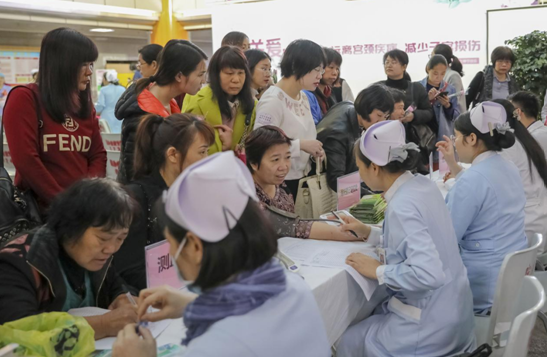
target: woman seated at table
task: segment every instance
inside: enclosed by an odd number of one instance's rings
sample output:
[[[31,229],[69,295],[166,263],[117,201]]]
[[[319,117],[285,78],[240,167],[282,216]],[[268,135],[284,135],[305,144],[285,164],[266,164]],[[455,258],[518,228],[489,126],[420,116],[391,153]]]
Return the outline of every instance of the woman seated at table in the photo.
[[[188,346],[185,356],[270,357],[278,356],[325,357],[330,356],[330,349],[321,315],[309,287],[300,276],[285,271],[273,255],[277,252],[277,236],[258,207],[253,180],[245,165],[230,152],[216,154],[189,167],[172,185],[164,199],[162,223],[166,226],[164,233],[169,243],[174,264],[189,285],[189,290],[200,293],[196,295],[164,287],[142,290],[139,299],[139,317],[143,322],[182,317],[187,328],[183,344]],[[119,335],[113,347],[113,357],[156,357],[156,343],[147,329],[139,327],[140,339],[135,330],[135,325],[129,325]],[[149,306],[160,309],[156,312],[146,312]]]
[[[384,229],[372,228],[350,217],[343,217],[347,224],[341,230],[352,230],[377,246],[381,262],[371,257],[356,252],[348,256],[346,262],[364,276],[378,281],[380,285],[384,285],[390,298],[376,310],[374,315],[351,327],[342,336],[337,349],[338,357],[355,356],[414,356],[427,357],[450,356],[472,350],[475,346],[473,306],[473,299],[455,235],[451,225],[450,214],[435,183],[420,175],[414,176],[409,170],[414,167],[420,158],[417,145],[413,143],[405,144],[405,128],[399,121],[385,121],[372,125],[355,145],[356,160],[361,177],[373,191],[383,191],[388,205],[385,214]]]
[[[262,205],[273,219],[271,221],[278,236],[283,237],[310,238],[322,240],[359,240],[355,236],[340,231],[337,226],[311,220],[301,220],[294,215],[295,209],[294,200],[291,194],[287,193],[284,188],[284,181],[291,168],[291,141],[279,127],[271,126],[263,126],[253,131],[246,140],[247,166],[252,173],[257,195]],[[272,207],[283,212],[269,210],[267,207]]]
[[[139,203],[141,215],[132,222],[126,241],[117,253],[114,264],[120,275],[127,283],[140,290],[147,287],[145,260],[145,246],[156,243],[165,239],[157,223],[157,216],[153,206],[162,193],[168,189],[185,168],[207,156],[209,147],[214,143],[214,135],[213,128],[206,122],[191,114],[174,114],[164,119],[158,115],[150,115],[143,118],[137,130],[135,154],[135,180],[126,186]]]
[[[96,339],[116,335],[124,326],[137,321],[137,310],[125,295],[127,291],[122,280],[111,265],[113,255],[120,247],[126,238],[136,204],[119,184],[110,179],[86,179],[76,183],[56,197],[51,207],[47,225],[13,240],[0,250],[0,324],[45,312],[62,311],[66,312],[71,309],[85,307],[94,307],[107,308],[111,311],[101,316],[85,317],[94,330]]]
[[[493,302],[499,271],[506,254],[527,248],[527,239],[525,233],[525,207],[526,199],[522,181],[516,166],[499,155],[500,150],[512,147],[515,143],[515,136],[510,130],[505,109],[501,104],[490,102],[483,102],[474,109],[459,116],[455,123],[455,139],[445,137],[445,141],[437,143],[438,148],[443,154],[450,169],[451,175],[456,177],[456,182],[446,197],[447,204],[461,249],[461,256],[466,266],[474,300],[474,309],[476,313],[485,314],[489,312]],[[454,144],[461,162],[473,164],[464,172],[455,159]]]

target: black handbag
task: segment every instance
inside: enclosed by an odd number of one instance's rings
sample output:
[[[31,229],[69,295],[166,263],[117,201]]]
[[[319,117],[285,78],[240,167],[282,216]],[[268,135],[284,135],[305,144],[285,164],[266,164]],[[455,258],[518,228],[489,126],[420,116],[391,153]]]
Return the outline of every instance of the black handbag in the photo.
[[[14,185],[12,180],[4,166],[4,153],[3,146],[4,142],[3,127],[3,122],[0,120],[0,140],[1,144],[0,149],[0,225],[0,248],[23,232],[28,231],[42,224],[42,220],[39,208],[33,193],[31,190],[21,191]],[[36,103],[38,122],[38,130],[39,132],[42,120],[36,95],[32,91]]]

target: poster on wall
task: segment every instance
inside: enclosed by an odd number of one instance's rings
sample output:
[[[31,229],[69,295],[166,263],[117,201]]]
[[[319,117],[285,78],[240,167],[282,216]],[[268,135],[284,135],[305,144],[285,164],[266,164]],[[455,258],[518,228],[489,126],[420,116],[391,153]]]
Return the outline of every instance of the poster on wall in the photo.
[[[0,71],[5,77],[6,83],[13,84],[23,84],[30,83],[32,80],[31,70],[39,68],[39,52],[15,51],[0,51]]]
[[[426,76],[425,68],[434,47],[441,43],[448,44],[463,64],[465,74],[463,78],[464,86],[468,85],[476,73],[484,68],[488,60],[486,41],[486,12],[490,9],[516,5],[516,1],[502,0],[398,0],[340,1],[326,2],[324,7],[317,2],[306,0],[280,0],[271,2],[263,2],[225,6],[212,12],[213,32],[213,49],[218,48],[224,35],[231,31],[241,31],[248,35],[251,49],[262,49],[272,56],[273,68],[279,72],[279,65],[284,51],[291,42],[300,38],[309,39],[325,47],[333,48],[342,55],[341,77],[347,81],[355,95],[370,84],[386,79],[383,66],[383,57],[386,52],[396,48],[407,52],[409,56],[408,72],[414,81],[419,81]],[[249,16],[249,14],[262,14],[265,16]],[[533,1],[527,0],[528,6]]]

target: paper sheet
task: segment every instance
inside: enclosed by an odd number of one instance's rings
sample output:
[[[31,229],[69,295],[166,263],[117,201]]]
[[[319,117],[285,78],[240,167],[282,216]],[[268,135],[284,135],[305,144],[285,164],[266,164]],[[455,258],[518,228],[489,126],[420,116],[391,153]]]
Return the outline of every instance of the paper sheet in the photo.
[[[95,316],[99,316],[109,312],[110,310],[93,307],[86,307],[84,308],[72,309],[67,312],[74,316],[86,317]],[[147,328],[151,331],[152,335],[156,338],[170,325],[171,320],[165,320],[157,322],[148,324]],[[108,338],[104,338],[100,340],[95,341],[95,350],[107,350],[112,349],[112,346],[116,339],[115,337],[110,337]]]
[[[291,258],[303,265],[341,268],[346,270],[352,276],[363,291],[368,301],[378,285],[377,281],[365,278],[353,268],[345,263],[346,257],[352,253],[361,253],[372,257],[378,259],[377,255],[374,252],[374,248],[369,244],[365,243],[343,242],[308,240],[299,240],[283,247],[283,252]]]

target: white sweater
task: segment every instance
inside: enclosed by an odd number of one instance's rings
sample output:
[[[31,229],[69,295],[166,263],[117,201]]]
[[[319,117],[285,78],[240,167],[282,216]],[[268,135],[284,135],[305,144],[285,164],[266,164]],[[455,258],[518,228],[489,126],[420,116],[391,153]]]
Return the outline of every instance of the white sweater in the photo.
[[[317,135],[315,126],[307,96],[301,91],[298,100],[293,99],[277,86],[271,86],[262,96],[256,108],[256,119],[254,129],[267,125],[272,125],[278,127],[283,130],[288,137],[292,139],[291,152],[292,157],[290,171],[286,178],[288,180],[293,180],[303,178],[308,172],[308,163],[310,155],[300,149],[300,140],[316,140]]]

